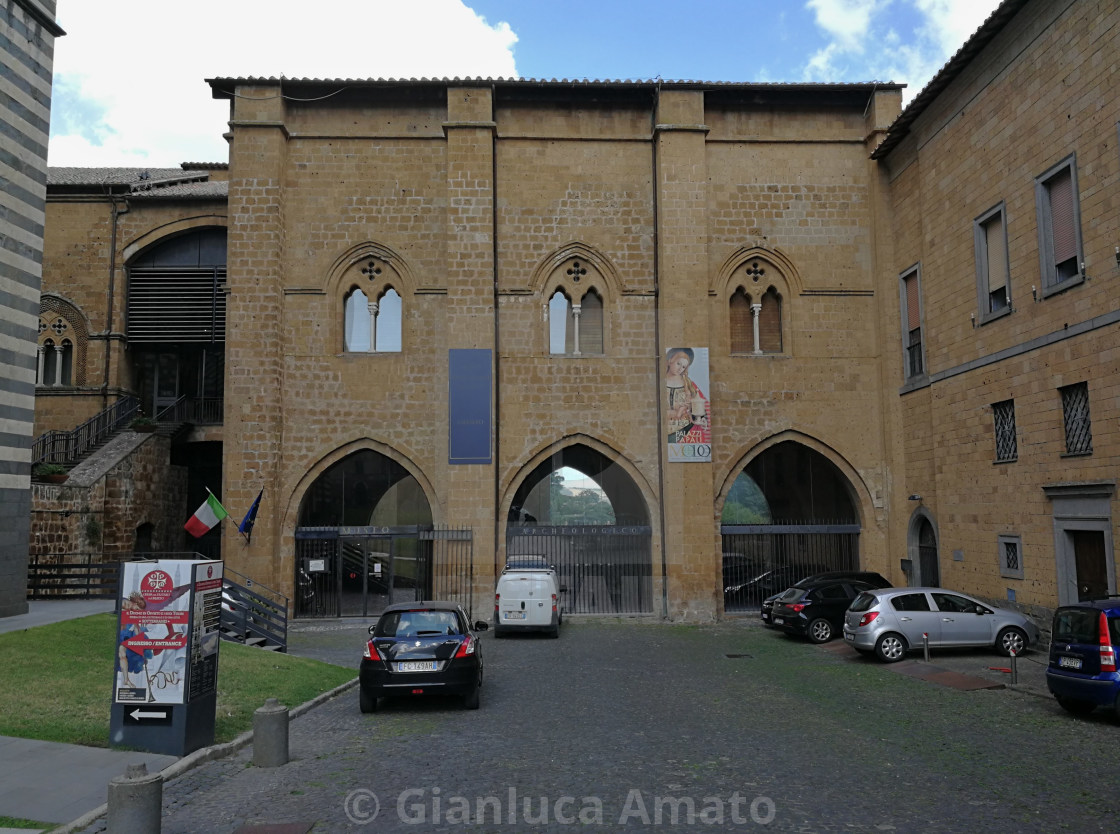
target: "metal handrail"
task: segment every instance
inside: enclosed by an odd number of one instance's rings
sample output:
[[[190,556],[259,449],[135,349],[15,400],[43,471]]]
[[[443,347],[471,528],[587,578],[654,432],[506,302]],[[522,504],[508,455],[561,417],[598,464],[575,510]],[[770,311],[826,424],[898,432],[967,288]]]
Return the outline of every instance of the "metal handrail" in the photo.
[[[71,431],[52,430],[44,433],[35,439],[32,448],[32,465],[44,463],[74,464],[99,444],[135,418],[140,410],[140,402],[136,396],[126,396]]]

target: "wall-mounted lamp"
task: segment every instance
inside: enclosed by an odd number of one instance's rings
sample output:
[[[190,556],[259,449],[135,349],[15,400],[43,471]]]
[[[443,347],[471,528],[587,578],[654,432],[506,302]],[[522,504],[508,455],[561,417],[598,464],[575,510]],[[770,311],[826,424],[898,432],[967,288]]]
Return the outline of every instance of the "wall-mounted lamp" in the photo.
[[[970,319],[972,327],[975,328],[975,318],[976,320],[975,312],[971,312],[973,313],[970,313]]]
[[[1037,291],[1036,286],[1032,285],[1031,287],[1031,291],[1033,300],[1037,302]]]
[[[1120,267],[1120,246],[1115,246],[1115,256],[1116,262],[1118,267]]]
[[[913,501],[921,501],[923,497],[919,494],[914,494],[908,495],[908,500]]]

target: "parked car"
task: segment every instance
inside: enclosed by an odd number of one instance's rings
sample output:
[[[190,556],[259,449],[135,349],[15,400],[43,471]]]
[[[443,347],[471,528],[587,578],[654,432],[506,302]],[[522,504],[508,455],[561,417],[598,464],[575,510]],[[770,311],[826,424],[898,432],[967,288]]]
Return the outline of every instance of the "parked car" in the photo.
[[[494,623],[494,637],[499,638],[513,631],[543,631],[553,638],[558,637],[563,615],[560,599],[561,589],[555,569],[542,557],[523,557],[511,557],[498,580],[495,592]]]
[[[826,643],[841,632],[845,613],[852,602],[863,591],[878,587],[864,581],[853,579],[804,580],[777,597],[772,609],[773,625],[788,633],[807,637],[813,643]]]
[[[851,579],[866,583],[872,588],[883,588],[890,587],[892,583],[879,573],[870,571],[829,571],[808,576],[800,580],[791,587],[798,588],[807,588],[814,583],[826,580]],[[760,609],[760,616],[764,625],[768,627],[774,627],[772,620],[774,604],[776,600],[790,589],[786,589],[781,592],[771,595],[762,601]],[[836,625],[837,634],[842,626],[841,622]]]
[[[819,573],[824,569],[822,565],[782,565],[775,567],[752,568],[746,564],[733,571],[728,571],[725,558],[724,585],[725,609],[750,608],[760,605],[764,599],[782,593],[807,575]]]
[[[478,709],[483,676],[482,648],[476,631],[485,631],[489,624],[479,620],[472,626],[465,612],[456,602],[403,602],[389,606],[369,630],[370,638],[366,644],[359,670],[359,701],[361,712],[370,713],[377,711],[379,698],[389,696],[411,696],[433,694],[452,694],[462,696],[466,709]]]
[[[1111,708],[1120,718],[1120,673],[1117,669],[1117,647],[1120,643],[1120,598],[1088,601],[1059,607],[1054,614],[1046,680],[1048,688],[1062,708],[1076,715],[1088,714],[1097,707]]]
[[[931,647],[971,647],[992,646],[1005,655],[1019,652],[1038,641],[1040,631],[1030,619],[1016,611],[994,607],[961,593],[941,588],[890,588],[865,591],[858,596],[846,612],[843,629],[845,642],[862,652],[873,652],[884,662],[900,661],[908,651],[923,648],[923,634],[927,635]]]

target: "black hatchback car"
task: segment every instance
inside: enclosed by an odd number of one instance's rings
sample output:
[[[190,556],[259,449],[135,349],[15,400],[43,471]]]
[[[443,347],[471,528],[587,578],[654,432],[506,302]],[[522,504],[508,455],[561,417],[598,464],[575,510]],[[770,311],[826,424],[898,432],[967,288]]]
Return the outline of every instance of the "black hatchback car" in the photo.
[[[448,694],[462,696],[466,709],[478,709],[483,675],[482,648],[476,631],[486,630],[489,624],[479,620],[473,628],[465,612],[457,603],[436,601],[400,603],[389,606],[369,630],[370,636],[365,648],[359,670],[359,702],[361,713],[376,712],[379,697]]]
[[[844,616],[849,606],[859,594],[877,586],[854,578],[817,580],[812,582],[804,581],[792,587],[778,597],[774,604],[772,614],[773,625],[788,633],[804,636],[814,643],[828,642],[842,631]]]
[[[813,585],[822,581],[847,579],[867,583],[873,588],[890,588],[892,583],[880,574],[872,571],[831,571],[816,574],[802,578],[791,587],[796,587],[806,589]],[[791,588],[787,588],[764,599],[761,604],[760,616],[764,625],[768,627],[774,627],[773,618],[773,608],[776,601]]]

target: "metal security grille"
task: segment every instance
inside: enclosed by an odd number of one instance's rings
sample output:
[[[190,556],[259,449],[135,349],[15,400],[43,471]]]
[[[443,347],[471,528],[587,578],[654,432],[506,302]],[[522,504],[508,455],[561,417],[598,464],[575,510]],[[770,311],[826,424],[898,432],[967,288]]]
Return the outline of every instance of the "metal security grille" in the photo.
[[[563,526],[529,525],[507,527],[507,560],[526,555],[544,556],[556,569],[561,589],[561,607],[567,613],[614,614],[653,613],[651,531],[649,526],[615,526],[585,525]]]
[[[224,342],[226,319],[225,266],[194,268],[133,267],[130,271],[127,310],[127,335],[130,343],[201,343]]]
[[[773,594],[779,593],[805,577],[821,572],[858,569],[858,540],[860,528],[858,524],[820,524],[721,525],[724,601],[726,612],[758,609],[762,601]]]
[[[429,528],[412,525],[385,527],[305,527],[296,529],[296,585],[294,599],[295,617],[377,616],[391,603],[437,599],[459,602],[472,617],[473,535],[471,529]]]
[[[1012,572],[1017,572],[1020,570],[1019,547],[1018,542],[1012,541],[1003,541],[1004,559],[1004,566],[1007,571]]]
[[[1060,388],[1063,406],[1066,449],[1067,454],[1083,454],[1092,452],[1092,441],[1088,389],[1086,382]]]
[[[908,376],[913,377],[923,374],[923,363],[921,333],[921,328],[909,331],[907,352],[908,360]]]
[[[995,434],[996,456],[996,461],[1013,461],[1017,459],[1017,446],[1014,402],[1010,400],[994,404],[993,410]]]

